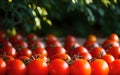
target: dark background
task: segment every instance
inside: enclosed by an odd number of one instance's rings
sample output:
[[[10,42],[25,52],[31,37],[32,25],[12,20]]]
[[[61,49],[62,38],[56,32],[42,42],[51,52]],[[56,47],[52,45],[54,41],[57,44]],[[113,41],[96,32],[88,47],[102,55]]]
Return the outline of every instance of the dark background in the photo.
[[[94,34],[99,37],[106,37],[113,32],[118,34],[119,36],[120,34],[120,0],[0,0],[0,29],[5,31],[8,33],[12,33],[16,32],[25,35],[31,32],[33,32],[39,35],[40,36],[44,36],[49,33],[52,33],[56,35],[61,37],[65,36],[69,34],[79,37],[85,37],[89,35],[90,34]],[[37,24],[36,24],[36,18],[41,23]]]

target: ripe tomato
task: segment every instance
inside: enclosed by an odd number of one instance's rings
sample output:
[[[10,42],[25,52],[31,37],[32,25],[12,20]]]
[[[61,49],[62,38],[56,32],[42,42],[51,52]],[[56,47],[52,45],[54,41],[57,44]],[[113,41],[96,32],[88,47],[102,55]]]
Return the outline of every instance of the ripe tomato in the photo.
[[[90,65],[91,65],[92,70],[92,74],[90,75],[108,75],[109,73],[109,67],[106,61],[102,59],[97,59],[93,61],[92,61]]]
[[[65,38],[65,43],[68,43],[72,42],[76,43],[77,41],[76,37],[72,35],[67,35]]]
[[[103,42],[102,47],[103,48],[107,51],[112,47],[115,46],[119,46],[119,43],[115,41],[111,40],[107,40]]]
[[[115,33],[111,33],[108,39],[118,42],[119,42],[119,38],[117,34]]]
[[[90,65],[87,60],[81,59],[77,59],[79,60],[73,61],[73,62],[70,66],[70,74],[73,75],[91,75],[91,70],[92,70]]]
[[[56,54],[62,54],[66,53],[66,50],[62,47],[51,47],[48,51],[47,49],[48,55],[48,57],[51,59],[52,56]]]
[[[20,41],[16,44],[13,46],[17,49],[22,48],[27,48],[28,46],[28,44],[23,40]]]
[[[70,62],[71,58],[68,54],[64,53],[65,54],[56,54],[51,57],[51,60],[56,59],[62,59],[67,62]]]
[[[14,45],[18,43],[19,41],[23,40],[23,36],[20,34],[16,34],[12,36],[10,36],[10,39],[9,39],[12,44]]]
[[[109,49],[108,54],[111,54],[115,59],[119,58],[120,52],[120,47],[119,46],[115,46]]]
[[[87,40],[95,42],[97,41],[97,37],[93,34],[90,34],[87,39]]]
[[[120,59],[116,59],[111,63],[110,68],[110,75],[120,75]]]
[[[16,57],[16,53],[17,53],[15,48],[12,46],[5,46],[2,48],[2,52],[7,55],[14,57]]]
[[[39,47],[35,47],[37,48],[32,49],[32,55],[40,54],[46,56],[48,55],[47,51],[43,48]]]
[[[84,42],[83,46],[86,48],[87,48],[88,52],[89,51],[94,48],[97,47],[99,47],[98,43],[94,41],[92,41],[88,40]]]
[[[34,33],[29,33],[26,38],[28,42],[39,40],[37,35]]]
[[[7,67],[5,62],[1,57],[0,60],[0,75],[5,75],[6,73]]]
[[[49,68],[46,62],[43,60],[39,58],[39,59],[32,60],[32,61],[28,63],[27,68],[27,69],[28,74],[26,75],[48,75],[48,70],[49,72],[48,68]]]
[[[30,49],[26,48],[21,48],[23,49],[18,50],[17,55],[17,57],[24,56],[31,57],[32,55],[32,51]]]
[[[17,59],[16,59],[12,61],[7,65],[7,75],[26,75],[27,74],[27,70],[26,66],[21,60]]]
[[[6,62],[6,65],[10,63],[9,62],[13,61],[14,59],[14,57],[8,55],[4,55],[0,57]]]
[[[49,65],[49,74],[52,75],[69,75],[70,73],[69,66],[68,65],[64,60],[60,59],[55,59],[51,61]]]
[[[80,54],[82,54],[84,52],[88,52],[88,51],[85,47],[81,46],[79,46],[77,47],[70,52],[70,54],[71,58],[75,56],[75,55],[80,56]]]
[[[102,55],[102,59],[104,59],[108,64],[109,66],[115,59],[111,54],[107,54],[103,56]]]
[[[100,47],[95,47],[97,48],[93,48],[90,52],[90,54],[91,54],[93,58],[100,58],[104,55],[106,55],[106,53],[104,49]]]

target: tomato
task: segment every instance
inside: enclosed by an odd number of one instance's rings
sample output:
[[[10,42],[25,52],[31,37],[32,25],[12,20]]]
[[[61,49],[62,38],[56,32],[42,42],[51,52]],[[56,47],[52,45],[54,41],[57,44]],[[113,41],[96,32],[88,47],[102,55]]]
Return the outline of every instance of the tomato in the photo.
[[[37,48],[32,49],[32,55],[40,54],[46,56],[48,55],[47,51],[43,48],[39,47],[35,47]]]
[[[53,34],[47,34],[45,39],[45,43],[48,44],[52,43],[53,42],[58,41],[57,37]]]
[[[109,73],[109,67],[106,61],[102,59],[97,59],[93,61],[92,61],[90,65],[91,65],[92,70],[92,74],[90,75],[108,75]]]
[[[47,49],[48,55],[48,57],[51,59],[52,56],[56,54],[62,54],[66,53],[66,50],[62,47],[51,47],[48,51]]]
[[[12,61],[7,65],[7,75],[26,75],[27,74],[27,70],[26,66],[21,60],[17,59],[16,59]]]
[[[90,34],[87,39],[87,40],[95,42],[97,41],[97,37],[93,34]]]
[[[120,47],[119,46],[115,46],[109,49],[108,54],[111,54],[115,59],[119,58],[120,52]]]
[[[107,51],[112,47],[115,46],[119,46],[119,43],[115,41],[111,40],[107,40],[103,42],[102,47],[103,48]]]
[[[28,42],[39,40],[38,36],[34,33],[29,33],[26,38]]]
[[[84,42],[83,46],[86,48],[87,48],[88,52],[89,51],[94,48],[97,47],[99,47],[98,43],[94,41],[92,41],[88,40]]]
[[[92,55],[88,52],[83,52],[80,54],[80,58],[88,60],[91,60],[92,59]]]
[[[28,46],[28,44],[23,40],[21,41],[20,41],[16,44],[13,46],[17,49],[22,48],[27,48]]]
[[[5,40],[0,44],[3,46],[12,46],[11,42],[7,40]]]
[[[16,57],[16,53],[17,53],[15,48],[12,46],[5,46],[2,48],[2,52],[7,55],[14,57]]]
[[[35,48],[33,47],[38,47],[45,48],[44,44],[42,42],[38,41],[32,41],[28,43],[28,47],[31,49]]]
[[[120,59],[117,59],[113,61],[110,66],[110,75],[120,75]]]
[[[75,55],[80,56],[80,54],[84,52],[88,52],[88,51],[85,47],[81,46],[79,46],[77,47],[70,52],[70,54],[71,58],[75,56]]]
[[[67,35],[65,38],[65,43],[75,42],[76,44],[77,40],[76,37],[72,35]]]
[[[5,62],[1,57],[0,60],[0,75],[5,75],[6,73],[7,67]]]
[[[119,42],[119,38],[117,34],[115,33],[111,33],[108,39],[118,42]]]
[[[21,48],[23,49],[18,50],[17,55],[17,57],[21,56],[25,56],[30,57],[32,56],[32,51],[30,49],[26,48]]]
[[[32,61],[28,63],[27,68],[27,72],[28,74],[26,75],[48,75],[49,69],[47,68],[49,68],[46,62],[43,60],[39,58],[39,59],[32,60]]]
[[[23,40],[23,36],[20,34],[16,34],[12,36],[10,36],[10,39],[9,39],[12,44],[14,45],[18,43],[19,41]]]
[[[67,62],[70,62],[71,58],[68,54],[64,53],[65,54],[56,54],[51,57],[51,60],[55,59],[59,59],[57,58],[62,59]]]
[[[30,62],[31,59],[29,57],[25,56],[20,56],[16,58],[20,60],[23,62],[24,62],[25,66],[26,65]]]
[[[101,57],[101,58],[105,60],[108,64],[109,66],[115,59],[111,54],[107,54]]]
[[[4,62],[5,60],[6,65],[10,63],[9,62],[13,61],[15,59],[11,56],[7,55],[4,55],[0,57],[3,58]]]
[[[77,59],[79,60],[73,61],[73,62],[70,66],[70,74],[73,75],[91,75],[91,70],[92,70],[90,65],[87,60],[81,59]]]
[[[49,65],[49,74],[52,75],[69,75],[70,73],[69,66],[68,65],[64,60],[60,59],[55,59],[51,61]]]
[[[95,47],[97,48],[93,48],[90,52],[90,54],[91,54],[93,58],[100,58],[104,55],[106,55],[106,53],[104,49],[100,47]]]

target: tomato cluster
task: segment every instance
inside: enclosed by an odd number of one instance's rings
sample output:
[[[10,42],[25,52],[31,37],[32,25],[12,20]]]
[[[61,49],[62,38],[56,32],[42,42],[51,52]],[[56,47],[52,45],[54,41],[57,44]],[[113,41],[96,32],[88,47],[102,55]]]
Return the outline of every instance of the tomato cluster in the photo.
[[[83,44],[79,44],[76,37],[72,35],[67,35],[63,40],[59,40],[55,35],[51,34],[46,35],[45,39],[44,40],[38,37],[36,34],[32,33],[29,34],[23,37],[22,35],[17,33],[18,34],[12,35],[14,36],[7,37],[5,32],[0,31],[0,75],[120,75],[120,68],[119,70],[120,64],[120,53],[119,38],[117,34],[113,33],[105,40],[104,40],[102,44],[99,44],[95,35],[90,35]]]

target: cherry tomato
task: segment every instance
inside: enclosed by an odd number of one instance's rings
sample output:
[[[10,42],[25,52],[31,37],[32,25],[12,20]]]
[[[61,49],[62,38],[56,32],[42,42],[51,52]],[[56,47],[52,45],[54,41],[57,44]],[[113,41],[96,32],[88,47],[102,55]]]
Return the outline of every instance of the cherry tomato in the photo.
[[[110,68],[110,75],[120,75],[120,59],[116,59],[111,63]]]
[[[92,41],[88,40],[84,42],[83,46],[86,48],[87,48],[88,52],[89,51],[94,48],[97,47],[99,47],[98,43],[94,41]]]
[[[56,54],[51,57],[51,60],[55,59],[59,59],[57,58],[62,59],[67,62],[70,62],[71,58],[68,54],[64,53],[65,54]]]
[[[17,49],[22,48],[27,48],[28,46],[28,44],[23,40],[21,41],[20,41],[16,44],[13,46]]]
[[[7,55],[4,55],[0,57],[5,61],[6,65],[10,64],[8,63],[10,62],[14,60],[15,59],[11,56]]]
[[[97,37],[93,34],[90,34],[87,39],[87,40],[95,42],[97,41]]]
[[[34,33],[29,33],[26,38],[28,42],[34,41],[38,40],[37,41],[39,40],[38,36]]]
[[[77,40],[76,37],[72,35],[67,35],[65,38],[65,43],[75,42],[76,44]]]
[[[51,61],[49,65],[49,74],[52,75],[69,75],[70,73],[69,66],[68,65],[64,60],[60,59],[55,59]]]
[[[120,47],[119,46],[115,46],[109,49],[108,54],[111,54],[115,59],[119,58],[120,52]]]
[[[0,60],[0,75],[5,75],[6,73],[7,67],[5,62],[1,57]]]
[[[115,46],[119,46],[119,43],[115,41],[111,40],[107,40],[103,42],[102,47],[103,48],[107,51],[112,47]]]
[[[93,61],[92,61],[90,65],[91,65],[92,70],[92,74],[90,75],[108,75],[109,73],[109,67],[106,61],[102,59],[97,59]]]
[[[108,39],[118,42],[119,42],[119,38],[117,34],[115,33],[111,33]]]
[[[93,58],[100,58],[104,55],[106,55],[106,53],[104,49],[100,47],[95,47],[97,48],[93,48],[90,52],[90,54],[91,54]]]
[[[103,56],[102,55],[102,59],[104,59],[108,64],[109,66],[115,59],[111,54],[107,54]]]
[[[7,65],[7,75],[26,75],[27,74],[27,70],[26,66],[21,60],[17,59],[16,59],[12,61]]]
[[[92,71],[91,67],[87,60],[83,59],[79,59],[75,61],[73,61],[73,62],[70,66],[70,74],[73,75],[91,75],[91,71]]]
[[[46,62],[43,60],[39,58],[39,59],[32,60],[32,61],[28,63],[27,68],[27,69],[28,74],[26,75],[48,75],[48,73],[49,69],[47,68],[49,68]]]
[[[32,51],[30,49],[26,48],[21,48],[23,49],[18,50],[17,55],[17,57],[21,56],[25,56],[30,57],[32,56]]]

